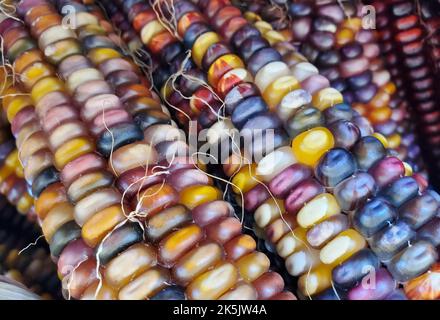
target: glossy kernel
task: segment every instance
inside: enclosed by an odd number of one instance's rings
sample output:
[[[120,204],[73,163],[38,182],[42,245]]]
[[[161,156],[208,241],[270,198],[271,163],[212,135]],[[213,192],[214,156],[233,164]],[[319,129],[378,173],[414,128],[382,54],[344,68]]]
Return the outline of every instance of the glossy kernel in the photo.
[[[62,82],[58,78],[52,77],[46,77],[37,82],[33,87],[31,92],[31,96],[34,102],[37,103],[46,95],[51,92],[58,91],[64,91],[64,86]]]
[[[333,88],[326,88],[319,91],[315,94],[313,95],[312,104],[317,108],[322,111],[328,108],[341,103],[343,102],[343,97],[341,93],[335,89]]]
[[[301,163],[311,166],[315,166],[325,152],[334,147],[334,138],[331,132],[327,129],[323,127],[318,127],[302,133],[295,138],[292,143],[292,149],[295,156],[297,160]]]
[[[186,188],[181,192],[180,197],[180,202],[190,209],[193,209],[198,206],[204,203],[213,201],[221,199],[222,195],[220,190],[214,187],[210,186],[203,186],[197,185],[195,186],[191,186]]]
[[[146,271],[130,282],[122,288],[119,292],[118,298],[121,300],[143,300],[153,296],[154,294],[158,292],[166,285],[166,281],[170,279],[167,271],[160,268],[156,267]]]
[[[321,249],[320,256],[320,260],[325,264],[329,264],[340,263],[346,260],[352,255],[360,250],[366,246],[366,241],[359,233],[352,229],[348,229],[340,234]]]
[[[218,244],[214,243],[208,243],[195,248],[182,257],[173,268],[173,274],[176,279],[181,282],[184,283],[188,282],[192,280],[203,272],[207,270],[212,266],[216,264],[222,257],[222,252],[221,248]]]
[[[221,41],[220,37],[219,36],[216,32],[205,32],[205,33],[199,36],[196,40],[193,46],[192,55],[192,57],[197,66],[201,67],[203,57],[206,52],[211,45]]]
[[[244,193],[248,191],[254,187],[258,184],[258,179],[256,173],[256,167],[257,167],[255,163],[252,164],[243,166],[237,174],[235,174],[232,180],[232,187],[234,192],[237,193]]]
[[[267,272],[270,266],[270,262],[268,258],[265,254],[258,252],[253,252],[241,258],[235,263],[238,268],[241,276],[245,281],[251,282],[255,280],[259,277],[264,273]]]
[[[84,241],[91,247],[96,247],[99,243],[105,236],[109,232],[114,228],[126,218],[122,210],[121,205],[118,204],[105,209],[100,212],[96,214],[85,223],[82,228],[82,236]]]
[[[244,68],[243,61],[237,56],[233,54],[229,54],[222,56],[213,62],[208,71],[208,81],[213,87],[217,87],[217,84],[221,77],[227,72],[233,69],[240,68]]]
[[[190,284],[187,289],[186,293],[190,299],[199,300],[211,300],[219,298],[223,294],[227,291],[234,286],[238,279],[239,274],[237,268],[230,263],[224,263],[205,273],[201,275],[192,282]]]
[[[116,288],[120,288],[130,282],[134,278],[156,264],[157,257],[155,251],[150,247],[144,244],[136,244],[126,250],[107,264],[104,274],[107,283]]]
[[[317,196],[303,207],[299,212],[297,216],[297,220],[300,226],[304,228],[308,228],[334,215],[339,214],[341,210],[334,196],[328,193],[324,193]]]
[[[159,247],[159,258],[164,264],[171,265],[175,263],[179,257],[183,255],[186,251],[193,247],[203,237],[203,233],[200,227],[196,225],[192,224],[173,233],[166,238],[161,241]]]
[[[278,78],[267,86],[263,93],[263,97],[269,107],[271,111],[275,111],[276,107],[280,104],[285,95],[294,90],[300,89],[300,83],[295,77],[291,76],[284,76]]]
[[[56,150],[55,155],[54,153],[55,159],[55,163],[58,169],[61,169],[71,161],[84,154],[94,151],[94,146],[92,142],[85,138],[78,138],[71,140],[66,143]]]
[[[332,275],[331,273],[332,269],[332,265],[326,265],[322,264],[314,269],[312,271],[301,276],[298,281],[298,287],[300,291],[304,296],[309,297],[316,294],[321,292],[330,287],[332,282]]]

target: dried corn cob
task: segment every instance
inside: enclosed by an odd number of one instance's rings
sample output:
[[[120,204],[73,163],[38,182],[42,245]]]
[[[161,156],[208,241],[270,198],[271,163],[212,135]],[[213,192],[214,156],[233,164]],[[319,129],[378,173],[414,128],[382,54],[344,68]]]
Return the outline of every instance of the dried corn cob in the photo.
[[[142,195],[143,197],[150,196],[150,199],[144,199],[140,205],[142,213],[148,218],[157,213],[162,213],[161,211],[166,207],[181,202],[190,201],[189,205],[192,210],[192,205],[196,206],[205,202],[208,200],[215,200],[219,195],[215,188],[208,186],[204,186],[198,185],[197,187],[199,192],[195,192],[200,196],[194,200],[191,195],[185,197],[181,197],[181,200],[177,199],[178,195],[171,185],[163,184],[159,184],[157,180],[162,180],[160,177],[158,178],[154,176],[145,183],[141,182],[139,187],[146,188]],[[182,228],[181,230],[175,232],[175,237],[180,236],[191,236],[187,239],[191,242],[185,244],[190,246],[188,247],[178,247],[173,249],[165,245],[170,241],[173,241],[173,237],[169,236],[164,243],[165,247],[161,249],[164,251],[159,253],[160,263],[169,267],[175,264],[176,260],[194,245],[206,236],[204,230],[193,224]],[[164,285],[163,281],[161,281],[161,277],[166,276],[161,270],[153,268],[149,271],[144,272],[131,283],[131,287],[137,288],[136,285],[143,284],[143,287],[136,289],[135,292],[130,292],[130,284],[120,290],[119,294],[120,296],[125,294],[125,297],[132,295],[136,297],[140,295],[143,297],[147,294],[144,292],[152,289],[146,286],[152,284],[160,287]],[[186,209],[182,207],[175,207],[174,210],[167,209],[166,214],[164,213],[163,217],[156,217],[154,222],[158,223],[163,218],[175,217],[174,221],[168,222],[168,223],[177,225],[167,225],[168,229],[161,228],[159,234],[156,238],[156,240],[160,240],[161,236],[164,236],[164,233],[177,226],[188,221],[188,219],[191,219]],[[113,232],[110,237],[104,240],[103,247],[108,242],[106,247],[102,249],[103,251],[98,252],[101,257],[101,261],[105,264],[119,252],[115,252],[114,246],[109,239],[114,235],[114,241],[121,237],[131,237],[127,234],[127,227],[124,231],[122,226],[121,228]],[[150,143],[159,145],[161,141],[166,143],[160,147],[162,152],[170,149],[176,143],[163,141],[167,137],[158,137],[154,135],[158,133],[158,128],[152,128],[155,126],[146,127],[145,133],[146,139],[150,139]],[[115,286],[119,286],[125,282],[129,281],[134,275],[133,273],[141,272],[145,270],[145,263],[150,264],[149,262],[145,261],[141,265],[136,267],[137,271],[132,269],[126,272],[131,272],[131,275],[124,275],[124,278],[118,280],[114,278],[118,274],[109,274],[111,280],[118,282]],[[203,291],[198,293],[203,297],[203,294],[209,294],[219,296],[235,286],[236,280],[235,280],[230,283],[223,284],[223,288],[211,288],[211,292],[207,292]],[[169,171],[187,168],[194,168],[194,165],[184,158],[181,158],[179,163],[169,163]],[[90,274],[93,269],[93,261],[84,263],[74,272],[80,273],[80,279]],[[122,254],[114,259],[120,258],[119,262],[113,264],[112,271],[116,273],[125,260],[126,264],[130,259],[128,251],[126,255],[123,259]],[[212,207],[213,212],[217,212],[216,208],[225,212],[225,205],[227,209],[228,207],[225,203],[223,206],[221,201],[215,201]],[[233,274],[233,276],[238,277],[237,270],[233,264],[226,264],[223,267]],[[113,154],[113,161],[111,164],[114,170],[116,166],[119,170],[123,169],[123,165],[127,165],[122,163],[115,163],[116,154]],[[178,186],[183,189],[188,188],[193,183],[199,184],[203,182],[197,181],[192,180]],[[249,262],[249,257],[248,260],[241,265],[241,271],[246,271],[248,267],[254,266],[253,261]],[[127,179],[130,185],[130,178],[136,179],[136,174],[139,175],[139,171],[137,172],[132,172],[130,177],[126,177],[125,181],[121,181],[122,188],[127,181]],[[84,284],[81,283],[76,294],[81,295],[84,290]],[[35,10],[46,10],[53,13],[53,11],[48,10],[47,5],[45,9],[43,4],[42,6],[33,8]],[[89,21],[92,16],[83,13],[84,21]],[[210,262],[196,272],[200,273],[205,270],[204,267],[211,267]],[[203,283],[202,279],[205,275],[205,282],[208,274],[204,274],[199,277],[196,280]],[[97,284],[96,283],[90,284],[90,278],[83,280],[89,281],[86,285],[90,285],[90,289]],[[249,292],[255,294],[255,289],[251,286],[247,286]],[[221,269],[219,265],[218,269],[211,270],[209,274],[213,274]],[[122,157],[120,162],[128,160],[124,159],[122,149],[119,156]],[[142,105],[136,109],[131,111],[137,112],[142,111]],[[237,235],[238,237],[237,231],[240,232],[240,230],[234,230],[234,233],[230,234],[231,237]],[[149,260],[154,259],[148,251],[143,255],[150,256]],[[127,159],[132,161],[129,165],[140,165],[131,159]],[[149,283],[148,280],[151,280],[156,278],[156,284]],[[195,281],[192,289],[197,289],[198,282]],[[41,38],[46,39],[44,32],[48,32],[49,29],[42,33]],[[164,161],[167,160],[165,156],[167,154],[160,154]],[[108,292],[101,293],[101,295],[108,294],[112,291],[107,289]],[[71,251],[79,250],[82,247],[78,248],[72,248]],[[263,282],[262,288],[264,291],[266,287]],[[152,228],[154,232],[158,232],[157,228]],[[211,227],[214,233],[217,227]],[[215,261],[209,261],[213,263],[219,261],[216,257]],[[147,249],[138,248],[141,252]],[[267,274],[270,275],[276,278],[276,274]],[[124,248],[118,248],[116,251],[126,249]],[[180,137],[180,133],[177,131],[177,137]],[[134,248],[130,251],[137,253]],[[252,254],[252,247],[248,253]],[[264,260],[263,256],[258,256],[259,258]],[[230,210],[226,210],[227,213],[231,214]],[[148,220],[147,223],[154,223],[152,221]],[[103,253],[104,249],[110,252]],[[131,239],[126,239],[126,241],[134,241]],[[32,11],[24,10],[27,11],[27,15]],[[235,246],[230,246],[233,251]],[[93,288],[88,293],[93,293]],[[279,280],[276,286],[280,286]],[[174,133],[176,134],[177,129],[174,129]],[[172,125],[167,127],[173,129]],[[133,196],[137,192],[132,192]],[[61,256],[59,262],[63,260]],[[22,9],[27,7],[23,5]],[[246,284],[240,287],[246,287]],[[172,138],[176,138],[175,134]],[[149,192],[153,193],[149,196]],[[151,197],[155,198],[151,201]],[[118,232],[120,234],[113,235]],[[204,183],[208,178],[205,178]],[[117,243],[116,243],[116,245],[122,245]],[[197,251],[197,248],[193,249]],[[259,254],[253,254],[255,256]],[[166,259],[172,259],[170,261]],[[192,276],[196,276],[193,273]],[[228,279],[231,280],[230,276]],[[274,295],[278,292],[277,290]],[[115,153],[119,151],[118,149]],[[144,173],[141,177],[145,175]],[[172,255],[168,257],[167,255]],[[166,124],[165,128],[167,128]],[[160,128],[164,129],[164,127]],[[282,288],[282,281],[281,286]]]
[[[147,9],[145,9],[146,5],[143,9],[141,5],[137,5],[136,9],[130,7],[130,9],[127,6],[126,9],[127,10],[126,12],[129,10],[132,10],[130,11],[135,17],[135,12],[137,12],[138,16],[139,17],[143,17],[138,19],[140,20],[138,21],[144,21],[141,19],[144,17],[149,15],[148,11],[148,7]],[[147,30],[147,24],[143,25],[138,26],[146,33],[148,33]],[[363,164],[368,166],[372,164],[368,162],[372,162],[370,158],[369,160],[365,161],[363,161]],[[380,184],[387,183],[386,181],[379,181]],[[213,12],[216,10],[213,10],[209,12]],[[152,22],[152,20],[149,20],[149,22]],[[387,160],[390,162],[393,162],[391,161]],[[421,181],[423,181],[423,180],[422,178]],[[135,23],[132,24],[135,25]],[[417,178],[419,178],[418,175]],[[422,186],[423,184],[423,182],[422,182]],[[142,9],[144,10],[143,12]],[[375,157],[374,155],[373,158]]]
[[[433,183],[438,186],[438,177],[436,167],[437,152],[435,140],[438,122],[438,112],[436,108],[438,101],[438,97],[435,78],[438,73],[435,63],[436,59],[435,40],[430,41],[431,37],[435,38],[431,23],[425,24],[422,17],[427,13],[426,9],[427,3],[416,2],[416,4],[405,1],[395,1],[385,4],[373,1],[378,17],[378,26],[381,30],[380,34],[386,54],[388,64],[392,67],[392,74],[397,78],[398,84],[411,93],[408,97],[413,108],[413,113],[418,122],[420,134],[428,137],[425,148],[425,152],[428,156],[430,161]],[[428,273],[408,282],[405,286],[405,290],[411,299],[438,299],[439,291],[435,281],[438,269],[436,264]],[[431,226],[424,226],[423,229],[433,232],[436,227],[435,221]],[[430,2],[429,5],[436,6],[436,2]],[[436,10],[430,10],[431,14],[435,15]],[[430,22],[436,23],[434,19]],[[430,67],[434,63],[434,68]]]
[[[434,217],[438,208],[438,199],[439,201],[438,195],[434,192],[433,194],[429,194],[416,200],[414,199],[408,203],[404,207],[399,210],[407,210],[411,211],[415,209],[416,203],[419,204],[424,201],[428,202],[433,201],[434,205],[433,204],[432,211],[430,209],[426,210],[430,212],[425,218],[420,217],[424,214],[419,213],[420,216],[414,220],[418,220],[418,222],[410,225],[415,229],[417,229],[424,224],[424,228],[430,230],[430,236],[426,236],[431,240],[432,244],[433,245],[428,245],[424,244],[419,246],[419,249],[422,248],[421,250],[428,248],[424,253],[426,257],[430,256],[432,258],[429,258],[431,262],[427,264],[431,264],[435,258],[437,254],[434,249],[434,252],[430,246],[437,246],[437,242],[433,239],[436,238],[432,236],[432,232],[436,229],[435,222],[435,218],[429,222],[430,218]],[[281,41],[276,39],[281,36],[273,33],[269,28],[265,30],[265,25],[260,23],[260,31],[265,37],[269,42],[274,43]],[[389,294],[389,291],[393,289],[392,282],[389,277],[389,276],[384,278],[383,282],[389,284],[388,288],[388,292],[383,292],[381,297],[374,297],[374,294],[370,295],[367,294],[364,298],[384,298],[384,295]],[[349,298],[363,298],[362,293],[366,293],[359,290],[355,291],[360,287],[354,289],[349,293]],[[395,257],[393,263],[399,264],[399,267],[401,267],[400,264],[406,264],[410,265],[412,263],[408,260],[404,262],[403,253],[400,257]],[[402,274],[399,275],[394,267],[395,266],[390,266],[393,276],[399,281],[406,281],[406,279],[402,279]],[[376,178],[376,182],[379,188],[384,188],[390,181],[377,181],[378,173],[377,171],[375,175],[373,172],[373,176]],[[399,215],[402,220],[408,219],[408,213],[401,212],[399,211]],[[422,267],[420,263],[418,266],[420,269],[418,270],[419,274],[423,268],[428,268],[428,266],[426,265]],[[392,193],[393,185],[383,192]],[[391,165],[391,158],[388,158],[388,160],[384,160],[383,163],[387,162]],[[401,184],[396,182],[397,186],[393,186],[398,189]],[[345,269],[341,267],[335,270],[341,271]],[[358,216],[362,216],[366,212],[361,212]],[[423,183],[421,184],[421,191],[424,188]],[[404,271],[410,274],[409,269]],[[224,8],[221,10],[225,11],[228,9]],[[354,257],[358,259],[358,254]],[[409,254],[406,251],[407,258]],[[391,204],[392,200],[388,199]],[[361,228],[357,229],[362,232]],[[412,251],[409,248],[407,251]],[[413,249],[412,248],[413,252],[417,249]],[[424,232],[420,230],[421,234]],[[369,236],[364,234],[367,238]],[[220,14],[220,10],[217,14]],[[404,203],[400,203],[401,206]],[[413,277],[413,275],[407,277]],[[420,208],[416,210],[421,210]],[[413,272],[416,270],[412,270]],[[366,292],[368,293],[368,289]],[[430,225],[433,224],[434,226]]]

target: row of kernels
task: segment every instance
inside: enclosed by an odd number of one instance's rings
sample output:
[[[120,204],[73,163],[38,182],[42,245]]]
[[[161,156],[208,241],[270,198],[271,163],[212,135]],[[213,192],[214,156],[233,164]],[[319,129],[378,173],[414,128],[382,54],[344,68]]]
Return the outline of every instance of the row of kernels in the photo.
[[[13,164],[14,171],[21,167],[21,163],[25,164],[24,176],[32,191],[32,195],[37,201],[35,204],[35,212],[43,229],[43,233],[49,243],[54,233],[63,223],[73,220],[72,210],[68,204],[66,198],[52,200],[61,200],[58,207],[55,201],[50,201],[45,204],[47,208],[43,215],[40,209],[38,199],[44,192],[48,186],[59,181],[59,174],[53,165],[52,158],[45,135],[41,127],[29,94],[24,93],[10,83],[6,87],[6,94],[3,100],[3,107],[12,126],[12,131],[17,140],[16,142],[20,152],[16,152],[17,163]],[[42,55],[29,53],[21,61],[25,60],[29,63],[42,57]],[[5,31],[9,29],[5,26],[9,22],[6,20],[1,23]],[[20,63],[15,62],[14,67],[20,68]],[[46,161],[41,161],[41,155],[45,155]]]
[[[16,204],[19,211],[33,209],[34,197],[38,197],[43,190],[48,184],[58,180],[58,172],[53,166],[52,158],[48,150],[48,144],[44,134],[38,122],[34,107],[28,94],[24,93],[16,86],[12,86],[12,83],[7,79],[4,89],[4,97],[2,103],[3,109],[7,115],[8,120],[11,124],[11,130],[16,139],[16,144],[18,149],[11,153],[9,163],[5,161],[6,166],[2,170],[5,179],[9,176],[11,182],[12,177],[11,173],[15,171],[17,177],[25,178],[24,185],[24,198],[20,200]],[[9,147],[6,143],[2,149],[5,152],[11,152],[15,143],[11,142]],[[30,188],[32,195],[29,194],[26,187],[26,181]],[[45,158],[47,161],[40,161]],[[11,162],[11,158],[16,160]],[[22,166],[26,166],[24,170]]]
[[[40,162],[36,162],[36,167],[32,170],[37,177],[32,181],[29,171],[25,170],[25,177],[28,183],[32,183],[32,193],[36,200],[35,205],[35,211],[40,222],[44,236],[51,245],[52,249],[58,247],[60,243],[54,243],[52,239],[57,230],[65,224],[76,230],[76,226],[72,224],[73,218],[73,208],[69,203],[67,198],[65,189],[59,182],[59,174],[56,169],[52,166],[40,168],[37,166]],[[38,119],[31,101],[27,102],[26,107],[18,111],[11,120],[14,136],[19,137],[23,135],[23,130],[26,134],[19,156],[22,162],[27,164],[40,150],[44,151],[47,146],[46,138],[39,125]],[[32,124],[32,128],[35,132],[25,132],[29,122]],[[7,112],[9,105],[7,99],[2,102]],[[24,93],[15,89],[19,96],[29,97]],[[51,250],[54,256],[60,254]],[[34,143],[28,143],[26,147],[27,140]],[[43,162],[42,165],[48,165]],[[53,164],[49,161],[49,165]]]
[[[24,178],[24,170],[19,158],[18,152],[12,140],[7,138],[7,134],[1,139],[5,138],[6,140],[1,141],[0,148],[0,193],[6,197],[10,203],[14,205],[21,214],[28,215],[29,219],[34,219],[34,209],[33,211],[34,200],[28,191],[26,182]]]
[[[436,155],[437,151],[435,146],[438,142],[438,113],[435,107],[438,99],[435,81],[435,73],[430,66],[434,62],[428,52],[424,47],[424,39],[429,31],[424,26],[423,22],[419,16],[415,5],[409,2],[401,1],[395,1],[392,6],[377,2],[373,2],[377,12],[380,29],[379,36],[382,41],[385,59],[396,84],[399,92],[408,102],[412,115],[416,120],[414,124],[418,131],[428,137],[421,146],[428,163],[431,167],[430,172],[432,176],[433,183],[437,184],[436,165]]]
[[[377,30],[378,39],[384,62],[387,70],[389,71],[396,86],[395,98],[400,100],[401,107],[411,112],[409,101],[405,94],[405,83],[401,66],[400,66],[395,44],[389,23],[390,21],[387,16],[385,10],[386,6],[381,3],[378,7],[377,3],[375,4],[377,16],[376,22],[378,27]],[[411,133],[402,134],[401,144],[406,148],[407,158],[419,167],[419,171],[424,170],[424,164],[421,157],[421,150],[415,135],[416,123],[407,121],[406,127]],[[422,76],[427,70],[425,67],[417,71],[419,76]],[[412,46],[413,54],[420,50],[420,46]],[[405,151],[402,148],[400,152]]]

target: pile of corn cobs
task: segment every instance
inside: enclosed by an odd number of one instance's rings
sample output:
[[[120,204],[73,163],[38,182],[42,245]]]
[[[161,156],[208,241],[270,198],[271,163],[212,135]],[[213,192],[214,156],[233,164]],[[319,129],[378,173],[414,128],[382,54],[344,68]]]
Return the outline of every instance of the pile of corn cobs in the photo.
[[[2,115],[0,138],[0,193],[18,210],[12,218],[9,209],[0,211],[1,239],[7,244],[17,237],[4,223],[23,218],[40,226],[57,269],[65,299],[236,299],[261,300],[328,299],[369,300],[440,299],[440,196],[436,191],[440,186],[440,2],[432,0],[354,1],[320,0],[191,0],[11,0],[2,2],[0,14],[2,65],[0,72]],[[25,284],[58,297],[49,269],[54,265],[47,262],[34,284],[29,278]],[[2,256],[19,257],[17,245],[4,245]],[[0,259],[2,267],[11,265],[10,259]],[[18,239],[23,246],[33,240]]]

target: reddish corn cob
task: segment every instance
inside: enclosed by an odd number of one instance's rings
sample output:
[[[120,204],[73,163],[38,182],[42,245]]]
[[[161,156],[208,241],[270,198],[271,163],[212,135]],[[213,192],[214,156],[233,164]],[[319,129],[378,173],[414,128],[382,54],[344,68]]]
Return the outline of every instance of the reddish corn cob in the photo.
[[[422,147],[427,159],[433,184],[438,186],[437,161],[438,120],[439,114],[437,108],[439,102],[435,68],[430,67],[436,64],[429,52],[429,29],[424,24],[414,3],[407,1],[392,1],[388,4],[372,1],[378,16],[378,26],[381,30],[380,35],[388,64],[398,87],[403,88],[402,92],[408,101],[420,135],[426,137]]]

